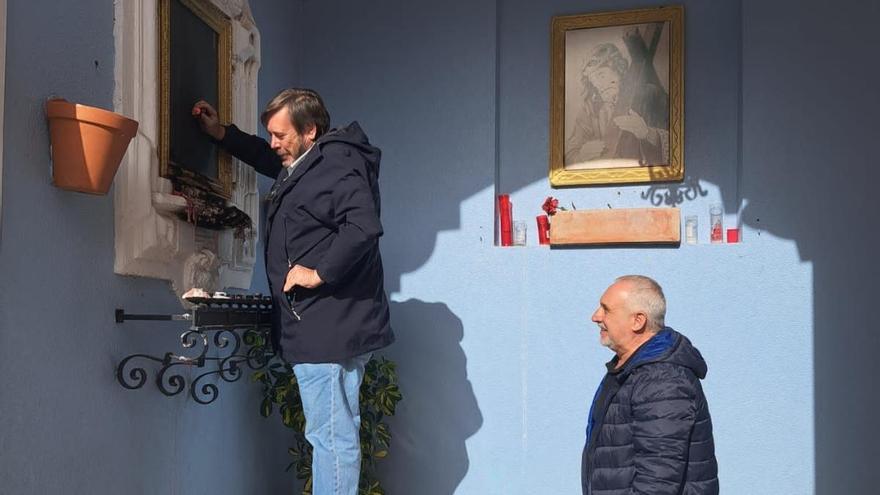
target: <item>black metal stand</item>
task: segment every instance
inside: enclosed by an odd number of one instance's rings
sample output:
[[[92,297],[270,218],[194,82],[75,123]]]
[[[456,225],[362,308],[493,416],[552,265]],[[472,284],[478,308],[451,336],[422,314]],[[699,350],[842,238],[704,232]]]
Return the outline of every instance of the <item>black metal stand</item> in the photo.
[[[116,368],[117,381],[127,389],[139,389],[146,384],[148,374],[146,368],[134,366],[136,360],[154,361],[159,366],[155,378],[158,389],[166,396],[176,396],[187,388],[186,378],[177,372],[179,366],[202,369],[208,366],[210,370],[197,375],[188,386],[190,395],[198,404],[210,404],[218,397],[219,388],[205,379],[215,374],[228,383],[241,379],[243,367],[256,370],[266,367],[274,354],[269,343],[271,322],[271,304],[266,298],[246,296],[250,299],[208,301],[195,307],[192,312],[179,315],[141,314],[127,314],[122,308],[115,311],[116,322],[121,323],[128,320],[157,321],[192,321],[192,326],[180,335],[180,344],[184,349],[197,349],[190,356],[168,352],[162,357],[140,354],[133,354],[123,359]],[[216,352],[209,356],[212,345]]]

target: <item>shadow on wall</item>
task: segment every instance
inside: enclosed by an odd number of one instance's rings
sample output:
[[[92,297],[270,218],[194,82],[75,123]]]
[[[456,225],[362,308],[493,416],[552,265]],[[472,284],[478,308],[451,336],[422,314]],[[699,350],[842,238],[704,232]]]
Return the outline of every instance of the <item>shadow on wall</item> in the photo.
[[[398,364],[399,383],[404,397],[390,423],[393,438],[388,459],[382,465],[380,473],[388,493],[431,495],[452,495],[468,471],[469,461],[465,441],[480,429],[483,421],[466,369],[466,357],[460,343],[463,337],[463,323],[443,303],[427,303],[413,299],[391,304],[392,320],[396,330],[397,342],[383,353]]]
[[[741,214],[744,223],[761,232],[796,241],[801,260],[813,262],[813,311],[815,462],[816,494],[876,493],[880,478],[877,461],[880,456],[880,432],[875,417],[880,404],[875,382],[880,373],[880,335],[874,326],[879,272],[876,251],[880,222],[876,218],[879,169],[871,158],[876,152],[880,73],[876,64],[864,62],[875,59],[880,33],[873,26],[880,9],[876,3],[847,0],[835,4],[834,10],[819,2],[745,2],[744,85],[750,116],[744,127],[744,191],[749,203]],[[819,39],[801,34],[820,31],[827,34]],[[816,61],[822,61],[821,71],[816,71]]]

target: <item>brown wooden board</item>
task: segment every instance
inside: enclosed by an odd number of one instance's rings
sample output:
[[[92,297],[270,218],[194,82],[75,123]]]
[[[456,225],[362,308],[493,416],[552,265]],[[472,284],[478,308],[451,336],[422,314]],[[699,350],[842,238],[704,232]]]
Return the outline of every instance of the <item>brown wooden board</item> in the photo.
[[[631,244],[680,244],[680,210],[676,208],[634,208],[632,209],[608,209],[565,211],[558,212],[551,218],[550,239],[551,245]]]

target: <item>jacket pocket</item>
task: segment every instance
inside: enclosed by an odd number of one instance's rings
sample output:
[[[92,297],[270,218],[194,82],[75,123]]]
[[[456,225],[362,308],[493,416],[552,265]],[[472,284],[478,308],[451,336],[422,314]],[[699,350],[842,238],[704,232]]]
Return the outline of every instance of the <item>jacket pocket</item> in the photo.
[[[296,287],[293,293],[292,303],[289,311],[297,313],[294,317],[299,316],[299,319],[314,317],[310,312],[311,308],[322,299],[329,295],[329,287],[325,284],[313,289],[309,289],[302,287]]]
[[[319,223],[329,230],[334,231],[338,229],[338,225],[334,219],[332,208],[328,205],[323,205],[317,204],[315,208],[312,208],[304,204],[299,204],[297,210],[310,217],[315,221]]]

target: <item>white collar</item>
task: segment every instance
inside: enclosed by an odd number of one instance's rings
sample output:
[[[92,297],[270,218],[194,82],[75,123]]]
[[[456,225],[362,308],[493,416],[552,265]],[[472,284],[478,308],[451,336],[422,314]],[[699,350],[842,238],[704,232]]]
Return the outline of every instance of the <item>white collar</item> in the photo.
[[[314,142],[300,157],[299,157],[289,166],[287,167],[288,175],[292,174],[296,166],[298,166],[308,154],[314,146]]]

